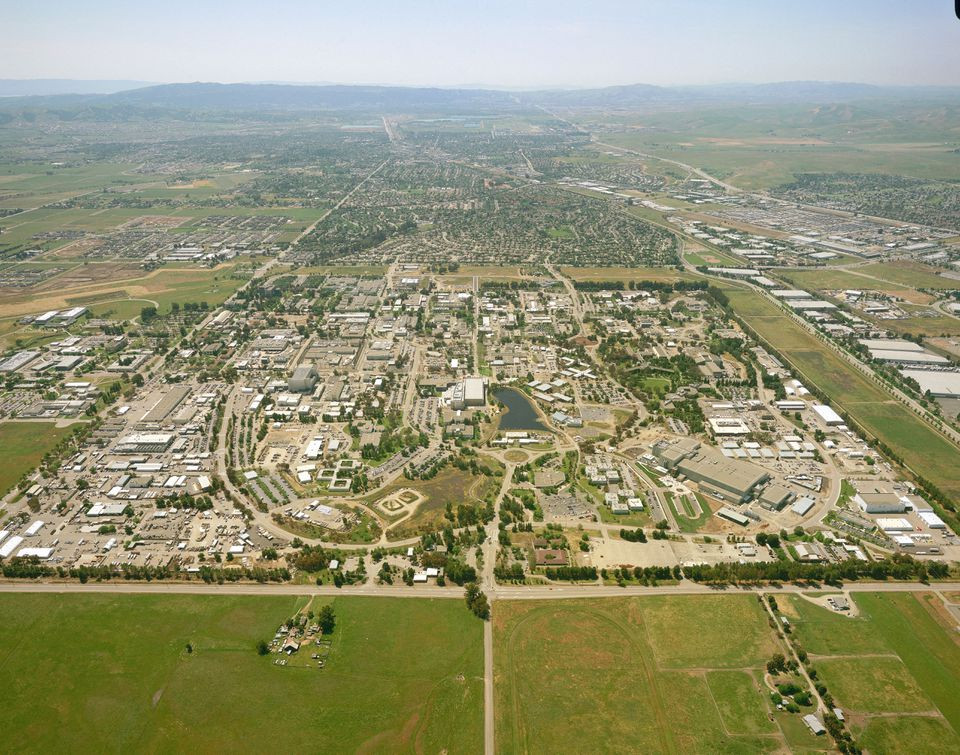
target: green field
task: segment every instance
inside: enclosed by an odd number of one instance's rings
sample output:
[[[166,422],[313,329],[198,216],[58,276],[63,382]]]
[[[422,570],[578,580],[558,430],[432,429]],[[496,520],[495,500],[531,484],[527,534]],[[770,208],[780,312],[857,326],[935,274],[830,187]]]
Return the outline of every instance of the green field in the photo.
[[[726,286],[725,291],[733,308],[749,325],[778,349],[807,384],[814,385],[830,397],[833,404],[846,412],[869,432],[882,440],[900,456],[910,468],[932,482],[948,495],[960,496],[960,468],[957,464],[958,448],[930,428],[908,409],[897,403],[885,392],[785,314],[779,307],[753,291]]]
[[[957,640],[954,621],[946,619],[939,598],[932,593],[913,594],[860,593],[854,597],[862,615],[856,618],[843,617],[799,597],[780,600],[794,627],[794,635],[810,655],[812,662],[839,706],[844,709],[855,737],[862,735],[862,744],[874,752],[900,752],[922,747],[922,751],[953,752],[960,750],[960,700],[955,693],[960,686],[960,644]],[[912,746],[902,749],[912,738]]]
[[[879,291],[889,295],[909,300],[914,292],[910,288],[873,277],[867,277],[842,269],[831,269],[827,268],[820,270],[790,270],[781,272],[781,276],[797,287],[817,291],[835,291],[849,289]]]
[[[0,457],[4,462],[0,470],[0,495],[5,495],[20,479],[23,475],[37,466],[43,456],[57,444],[59,440],[72,432],[72,427],[57,428],[53,422],[43,422],[11,421],[0,423]]]
[[[859,271],[912,288],[924,288],[948,290],[957,288],[959,282],[954,279],[946,278],[938,274],[937,268],[917,262],[899,260],[890,262],[878,263],[865,266]]]
[[[668,752],[741,753],[827,749],[831,742],[813,737],[794,716],[774,715],[760,681],[763,664],[779,646],[762,609],[754,596],[675,596],[553,601],[499,601],[494,604],[494,658],[497,749],[504,752]]]
[[[306,598],[146,595],[0,595],[0,609],[6,617],[0,630],[0,655],[7,680],[0,721],[8,751],[159,752],[481,752],[483,739],[482,625],[460,601],[347,597],[332,599],[338,622],[325,669],[314,668],[302,649],[287,668],[274,665],[275,655],[260,657],[254,648],[258,640],[272,638],[276,628],[306,602]]]
[[[682,280],[697,280],[698,277],[686,271],[665,267],[654,268],[650,267],[637,267],[633,268],[615,267],[561,267],[559,272],[575,281],[621,281],[626,282],[635,281],[674,282]]]

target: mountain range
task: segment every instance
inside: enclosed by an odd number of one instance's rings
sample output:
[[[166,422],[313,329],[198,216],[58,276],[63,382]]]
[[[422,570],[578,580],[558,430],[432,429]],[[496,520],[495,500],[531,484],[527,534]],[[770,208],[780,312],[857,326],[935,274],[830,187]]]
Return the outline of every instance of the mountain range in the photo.
[[[0,104],[4,109],[101,107],[176,108],[195,110],[408,110],[412,109],[482,111],[489,109],[512,109],[525,106],[615,108],[714,103],[830,103],[889,98],[929,98],[953,100],[960,98],[960,87],[890,87],[856,83],[803,81],[774,83],[667,87],[643,84],[586,89],[511,91],[489,89],[355,85],[304,85],[261,83],[229,84],[197,82],[150,85],[131,81],[19,80],[0,80],[0,96],[7,96]]]

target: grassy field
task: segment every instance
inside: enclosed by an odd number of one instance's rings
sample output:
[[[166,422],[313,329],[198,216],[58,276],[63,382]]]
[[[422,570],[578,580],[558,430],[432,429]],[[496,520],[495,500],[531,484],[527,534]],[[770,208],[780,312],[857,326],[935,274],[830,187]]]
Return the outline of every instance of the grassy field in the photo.
[[[948,495],[960,496],[960,469],[956,463],[958,449],[931,429],[908,409],[897,403],[883,390],[869,381],[859,372],[761,295],[744,289],[727,287],[726,291],[732,306],[754,330],[771,343],[789,360],[804,381],[817,387],[830,397],[834,406],[843,409],[869,432],[882,440],[905,460],[909,467],[935,484]]]
[[[816,739],[786,715],[773,715],[759,680],[762,666],[778,646],[761,607],[753,596],[665,597],[554,601],[499,601],[494,604],[494,658],[497,749],[506,752],[665,752],[743,753],[791,750],[812,751],[829,747],[830,742]]]
[[[861,744],[873,752],[917,751],[920,746],[924,752],[960,752],[960,700],[955,693],[960,686],[960,648],[953,620],[947,616],[939,598],[932,593],[914,594],[862,593],[854,597],[862,615],[856,618],[842,617],[797,596],[781,601],[794,627],[794,631],[839,706],[845,710],[852,732],[862,738]]]
[[[954,337],[960,334],[960,320],[946,316],[926,317],[920,316],[895,320],[883,321],[883,325],[900,334],[906,334],[921,335],[927,337]]]
[[[841,105],[813,109],[795,105],[756,105],[735,110],[726,108],[650,113],[639,116],[592,116],[611,128],[618,119],[626,127],[623,133],[605,133],[602,141],[696,166],[746,189],[767,188],[791,181],[796,173],[823,172],[889,173],[928,178],[951,180],[956,174],[959,159],[942,145],[944,124],[917,111],[904,112],[903,117],[889,118],[891,109],[840,113]]]
[[[99,278],[79,285],[71,285],[64,279],[61,286],[48,290],[5,296],[0,304],[0,317],[11,317],[80,305],[96,304],[99,312],[119,308],[124,300],[138,300],[132,309],[138,314],[141,307],[155,303],[161,313],[168,312],[173,302],[181,303],[206,301],[211,307],[219,305],[246,282],[246,277],[233,277],[234,265],[222,265],[216,268],[164,268],[144,274],[142,270],[126,277],[121,274],[104,279]],[[104,306],[104,302],[110,302],[113,306]],[[127,307],[124,313],[129,314],[131,308]]]
[[[5,495],[20,479],[24,474],[37,466],[43,456],[63,438],[72,432],[72,427],[57,428],[53,422],[41,422],[11,421],[0,423],[0,456],[3,460],[3,464],[0,468],[0,495]]]
[[[957,288],[959,282],[954,279],[946,278],[940,275],[937,268],[917,262],[901,260],[867,265],[859,269],[864,273],[912,288],[924,288],[950,290]]]
[[[559,272],[575,281],[633,281],[674,282],[682,280],[697,280],[697,277],[687,272],[665,267],[660,268],[640,267],[634,268],[612,267],[561,267]]]
[[[338,619],[326,668],[278,666],[255,651],[256,641],[272,638],[275,629],[306,602],[306,598],[145,595],[6,595],[0,596],[0,608],[6,618],[0,630],[0,653],[8,685],[0,715],[8,750],[20,752],[76,751],[81,752],[158,751],[225,752],[310,751],[333,752],[481,752],[483,739],[482,625],[459,601],[445,600],[338,597],[332,601]]]
[[[824,269],[822,270],[799,270],[783,271],[781,275],[797,287],[815,291],[835,291],[847,289],[876,291],[910,301],[917,301],[917,292],[908,287],[900,285],[840,269]],[[929,301],[930,296],[920,295],[923,299],[917,303]]]

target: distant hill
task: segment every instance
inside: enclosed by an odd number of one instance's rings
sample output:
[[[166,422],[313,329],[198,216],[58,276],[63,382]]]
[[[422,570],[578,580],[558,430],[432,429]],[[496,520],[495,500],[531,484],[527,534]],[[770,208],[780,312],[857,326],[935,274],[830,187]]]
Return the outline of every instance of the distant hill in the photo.
[[[148,82],[128,80],[85,80],[63,79],[0,79],[0,96],[42,96],[80,94],[110,94],[122,91],[152,86],[155,82]]]
[[[265,83],[226,84],[195,82],[136,87],[137,82],[94,82],[39,80],[33,82],[0,80],[0,95],[5,82],[8,94],[22,94],[12,102],[0,100],[0,108],[97,109],[142,109],[159,108],[182,110],[279,111],[361,110],[380,112],[472,112],[499,111],[532,106],[568,108],[633,108],[713,104],[803,104],[826,105],[885,99],[921,99],[960,100],[960,87],[883,87],[857,83],[827,82],[794,82],[668,87],[640,84],[576,90],[548,90],[513,92],[491,89],[349,85],[296,85]],[[91,93],[78,91],[95,85],[118,88],[113,92]],[[64,91],[68,85],[75,87],[74,91]]]
[[[516,98],[508,93],[490,90],[335,85],[317,86],[298,86],[271,84],[239,84],[192,83],[162,85],[116,93],[102,99],[103,103],[197,109],[226,109],[230,110],[269,109],[333,110],[358,108],[387,110],[464,108],[472,109],[516,107]]]

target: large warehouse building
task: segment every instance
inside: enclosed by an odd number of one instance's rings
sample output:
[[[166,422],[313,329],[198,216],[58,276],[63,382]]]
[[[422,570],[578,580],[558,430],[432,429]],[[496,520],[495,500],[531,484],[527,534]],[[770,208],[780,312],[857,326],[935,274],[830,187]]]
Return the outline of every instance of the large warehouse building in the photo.
[[[653,453],[661,462],[663,466],[700,484],[702,490],[710,495],[735,502],[745,502],[753,496],[757,488],[770,479],[769,472],[752,463],[726,457],[712,449],[704,448],[686,439],[673,444],[661,442],[653,445]]]
[[[444,402],[453,409],[458,410],[473,407],[483,407],[486,400],[486,384],[482,378],[476,377],[468,377],[451,385],[443,394]]]
[[[944,398],[960,398],[960,372],[952,371],[909,369],[900,370],[905,377],[909,377],[917,381],[922,392],[929,392],[933,397]]]

